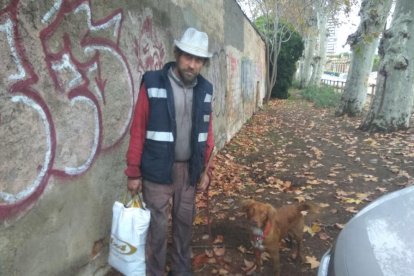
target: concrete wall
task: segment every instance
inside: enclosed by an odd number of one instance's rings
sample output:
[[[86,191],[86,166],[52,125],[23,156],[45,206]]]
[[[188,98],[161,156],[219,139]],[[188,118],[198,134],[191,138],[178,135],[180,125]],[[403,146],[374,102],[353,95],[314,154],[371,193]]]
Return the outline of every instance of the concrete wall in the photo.
[[[99,266],[105,263],[113,202],[125,192],[126,179],[123,174],[125,154],[128,141],[128,130],[142,74],[146,70],[159,68],[167,61],[172,60],[173,39],[178,38],[186,27],[193,26],[209,33],[211,49],[214,54],[209,67],[202,73],[214,83],[214,127],[219,148],[235,134],[260,104],[264,95],[265,55],[264,42],[245,18],[235,1],[173,0],[169,1],[143,0],[106,1],[102,0],[0,0],[0,232],[0,275],[54,275],[93,274]]]

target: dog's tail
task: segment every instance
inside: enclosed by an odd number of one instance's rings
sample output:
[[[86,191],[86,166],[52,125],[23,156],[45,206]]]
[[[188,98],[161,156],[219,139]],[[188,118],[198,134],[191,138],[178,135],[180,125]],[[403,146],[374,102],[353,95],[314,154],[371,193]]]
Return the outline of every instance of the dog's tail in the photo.
[[[307,211],[312,214],[316,214],[319,213],[319,206],[311,202],[302,202],[298,204],[298,208],[297,206],[299,212],[306,211]]]

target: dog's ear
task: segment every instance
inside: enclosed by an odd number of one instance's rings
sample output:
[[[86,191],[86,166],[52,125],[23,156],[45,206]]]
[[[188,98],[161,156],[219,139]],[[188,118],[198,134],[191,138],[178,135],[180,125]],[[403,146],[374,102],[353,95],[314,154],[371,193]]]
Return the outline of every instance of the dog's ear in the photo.
[[[248,200],[243,200],[241,203],[241,207],[244,212],[245,212],[250,209],[253,204],[254,204],[254,200],[250,199],[246,199]]]
[[[265,212],[264,212],[265,214],[265,218],[263,222],[265,226],[269,221],[271,217],[271,213],[273,209],[273,208],[270,204],[266,204]]]

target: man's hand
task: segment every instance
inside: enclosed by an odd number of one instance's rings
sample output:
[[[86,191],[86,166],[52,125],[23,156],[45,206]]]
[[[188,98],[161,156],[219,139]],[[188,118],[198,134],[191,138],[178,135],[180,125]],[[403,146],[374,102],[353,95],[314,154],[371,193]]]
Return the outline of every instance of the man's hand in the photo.
[[[199,182],[197,188],[198,191],[203,192],[207,191],[208,188],[210,184],[210,175],[209,177],[208,173],[203,173],[202,177]]]
[[[136,195],[137,193],[141,191],[142,187],[142,178],[132,179],[129,178],[127,182],[127,188],[131,193],[132,196]]]

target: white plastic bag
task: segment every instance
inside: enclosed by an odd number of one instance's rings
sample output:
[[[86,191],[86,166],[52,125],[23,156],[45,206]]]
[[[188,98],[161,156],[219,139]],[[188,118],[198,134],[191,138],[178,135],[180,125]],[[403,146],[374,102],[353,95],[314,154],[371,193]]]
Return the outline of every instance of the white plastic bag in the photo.
[[[142,201],[135,198],[127,204],[127,208],[123,203],[116,201],[113,206],[113,213],[111,233],[109,248],[109,252],[108,263],[117,270],[127,276],[145,276],[146,267],[145,266],[145,243],[150,220],[150,211],[144,207]]]

